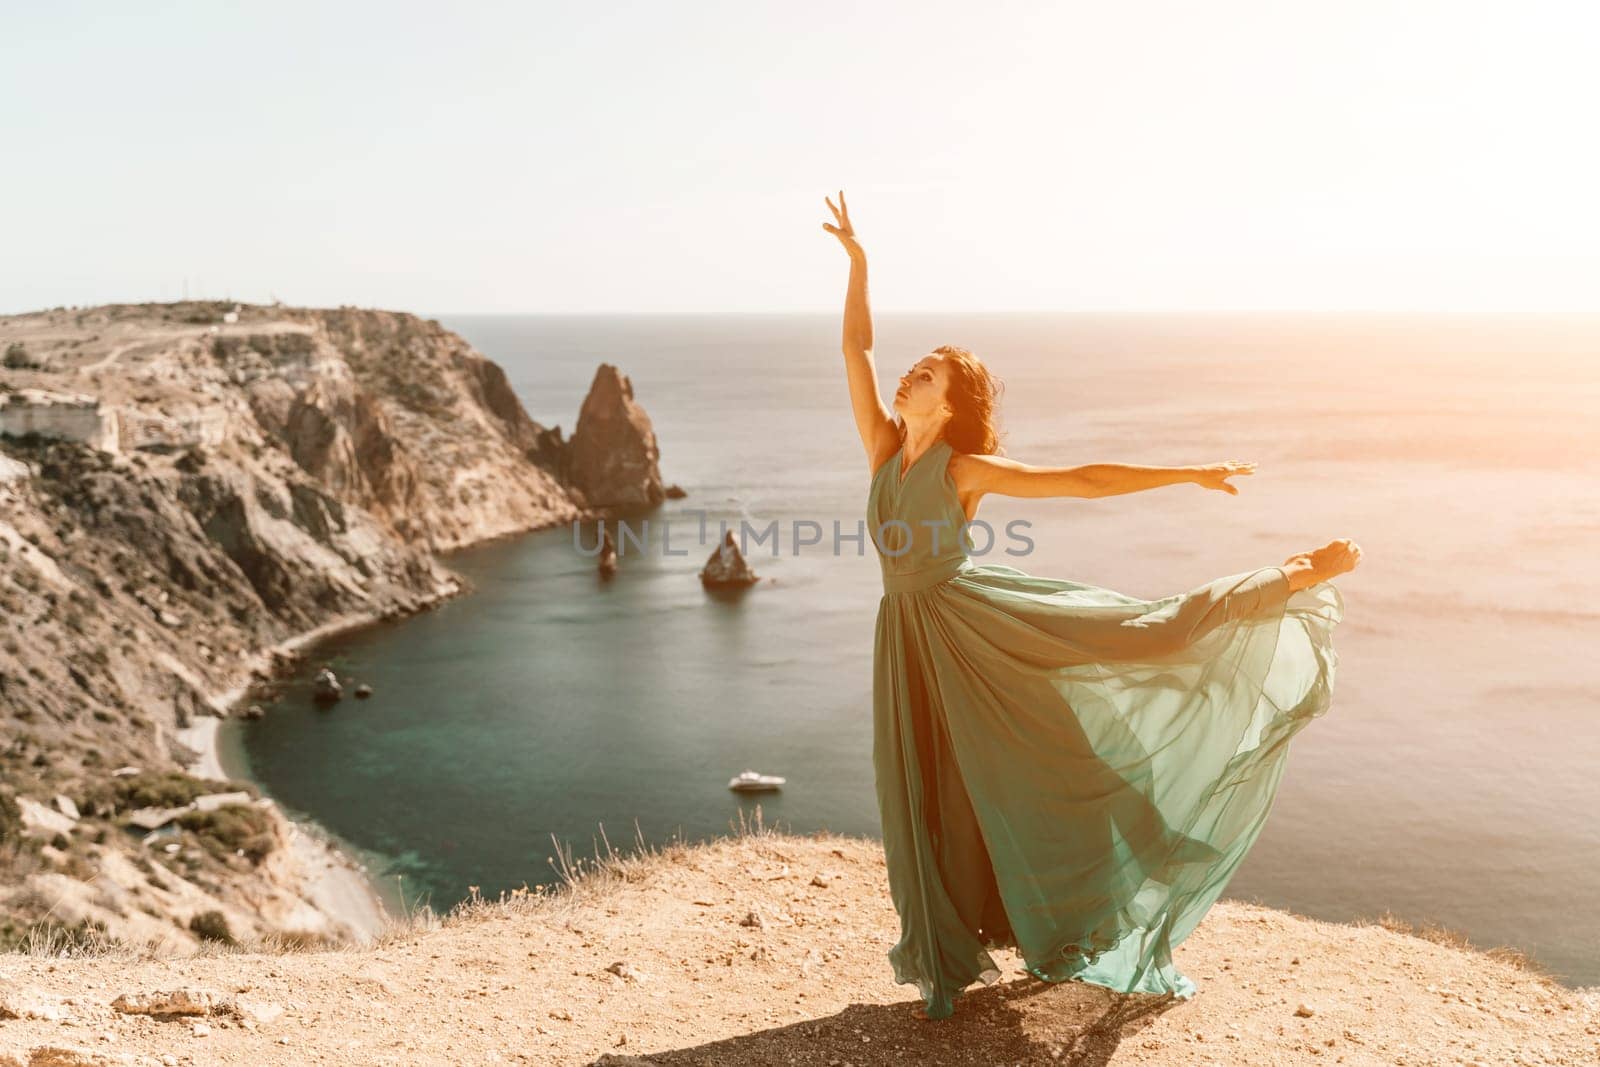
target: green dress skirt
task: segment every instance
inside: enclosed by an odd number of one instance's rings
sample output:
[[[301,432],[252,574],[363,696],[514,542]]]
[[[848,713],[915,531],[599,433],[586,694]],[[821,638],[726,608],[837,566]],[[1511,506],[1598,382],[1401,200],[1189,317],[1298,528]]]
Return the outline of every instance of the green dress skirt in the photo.
[[[964,987],[1000,977],[990,948],[1015,947],[1030,973],[1048,982],[1075,979],[1127,992],[1193,996],[1197,987],[1173,965],[1172,949],[1199,924],[1255,841],[1271,808],[1292,735],[1329,708],[1336,663],[1330,635],[1343,614],[1343,597],[1329,581],[1291,593],[1284,569],[1273,566],[1217,579],[1187,592],[1151,601],[974,558],[988,539],[980,527],[961,540],[965,517],[947,469],[952,447],[941,439],[902,476],[899,452],[875,472],[868,497],[868,523],[885,582],[875,631],[873,757],[890,891],[902,924],[899,940],[887,954],[897,983],[916,985],[932,1018],[948,1017]],[[993,557],[1012,543],[997,535]]]

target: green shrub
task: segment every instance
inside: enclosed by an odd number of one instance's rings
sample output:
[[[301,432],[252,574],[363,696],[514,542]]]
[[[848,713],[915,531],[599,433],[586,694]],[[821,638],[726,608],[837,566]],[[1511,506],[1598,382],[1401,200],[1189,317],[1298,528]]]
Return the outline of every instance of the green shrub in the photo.
[[[257,795],[255,788],[247,783],[196,778],[180,772],[144,772],[115,779],[110,783],[115,810],[122,811],[148,807],[168,808],[187,805],[200,795],[234,791],[248,791],[253,796]]]
[[[246,804],[232,804],[207,812],[194,811],[183,814],[177,821],[180,826],[195,833],[207,850],[220,858],[227,858],[242,850],[252,863],[258,863],[276,848],[270,815],[259,808]]]
[[[236,944],[224,913],[216,909],[195,914],[190,920],[189,929],[203,940],[219,942],[230,945]]]

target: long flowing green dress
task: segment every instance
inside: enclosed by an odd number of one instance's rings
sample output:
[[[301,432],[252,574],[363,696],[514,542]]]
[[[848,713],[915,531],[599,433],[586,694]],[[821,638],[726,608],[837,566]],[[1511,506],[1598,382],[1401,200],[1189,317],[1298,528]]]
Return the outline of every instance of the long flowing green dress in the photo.
[[[1007,564],[978,562],[986,537],[980,527],[959,539],[966,519],[948,471],[952,447],[941,439],[903,474],[900,451],[874,473],[868,497],[869,534],[881,561],[884,588],[875,631],[873,757],[890,891],[901,920],[901,937],[888,953],[896,983],[917,985],[931,1019],[950,1016],[957,996],[974,981],[993,983],[1000,973],[988,949],[1015,947],[1030,973],[1046,981],[1080,980],[1122,991],[1193,996],[1197,986],[1173,966],[1172,950],[1196,927],[1240,864],[1269,815],[1292,735],[1329,708],[1337,659],[1330,638],[1343,613],[1343,597],[1328,581],[1292,593],[1284,569],[1269,567],[1217,579],[1186,592],[1148,601],[1073,580],[1033,576]],[[996,536],[992,559],[1013,543]]]

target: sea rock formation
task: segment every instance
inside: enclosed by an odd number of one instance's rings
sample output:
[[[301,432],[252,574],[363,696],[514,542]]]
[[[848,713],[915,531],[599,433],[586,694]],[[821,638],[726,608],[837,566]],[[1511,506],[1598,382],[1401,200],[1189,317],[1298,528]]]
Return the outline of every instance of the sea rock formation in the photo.
[[[577,427],[567,452],[566,480],[592,506],[619,509],[653,508],[666,498],[659,470],[659,448],[649,417],[635,401],[630,379],[612,364],[600,364],[578,418]]]
[[[314,680],[313,687],[313,697],[318,703],[327,704],[338,702],[343,697],[343,688],[332,669],[325,667],[319,671]]]
[[[21,352],[0,372],[0,619],[0,949],[33,938],[119,937],[190,946],[223,933],[240,938],[287,930],[335,940],[350,935],[307,890],[312,875],[292,825],[269,803],[226,814],[198,810],[161,827],[158,841],[129,820],[137,808],[174,808],[239,785],[187,775],[204,723],[287,664],[264,653],[324,627],[412,613],[464,587],[434,554],[481,540],[609,513],[588,501],[647,499],[660,485],[656,441],[621,372],[604,368],[585,407],[580,463],[589,491],[581,495],[565,482],[576,444],[530,419],[500,368],[440,324],[407,314],[353,309],[317,310],[190,303],[73,308],[0,318],[0,351]],[[60,794],[82,816],[44,832],[46,802]]]
[[[760,579],[744,558],[730,530],[725,532],[723,540],[711,554],[700,574],[701,581],[707,588],[740,588],[756,583]]]

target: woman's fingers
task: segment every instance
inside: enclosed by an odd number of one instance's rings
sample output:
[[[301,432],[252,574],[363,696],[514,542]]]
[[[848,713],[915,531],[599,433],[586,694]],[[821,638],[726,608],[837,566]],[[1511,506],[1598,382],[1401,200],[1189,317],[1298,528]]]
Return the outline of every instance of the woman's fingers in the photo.
[[[825,202],[833,213],[835,218],[844,234],[853,235],[853,228],[849,220],[847,212],[844,207],[844,195],[842,189],[839,194],[840,204],[837,208],[830,197],[825,197]]]

